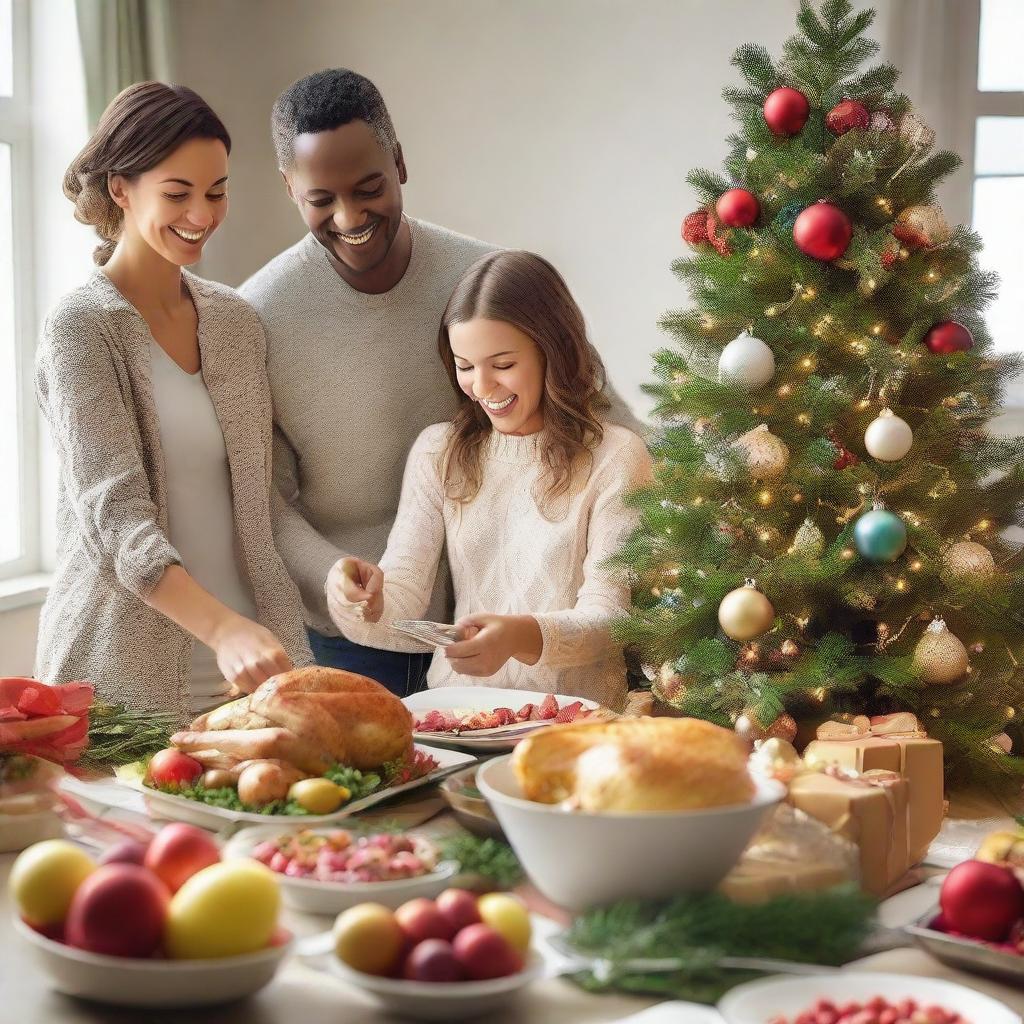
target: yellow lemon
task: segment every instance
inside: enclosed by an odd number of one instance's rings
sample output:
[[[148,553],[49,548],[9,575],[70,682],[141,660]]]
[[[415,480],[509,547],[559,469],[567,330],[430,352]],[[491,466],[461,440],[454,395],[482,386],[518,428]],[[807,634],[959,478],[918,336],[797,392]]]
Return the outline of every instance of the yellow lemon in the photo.
[[[320,815],[334,813],[348,796],[348,791],[325,777],[305,779],[295,782],[289,790],[288,797],[297,801],[308,813]]]
[[[490,893],[480,897],[477,902],[477,908],[483,922],[499,933],[512,946],[523,953],[528,949],[532,933],[532,928],[528,911],[520,899],[508,893]]]
[[[32,925],[42,926],[60,923],[65,919],[72,897],[83,880],[96,869],[97,864],[81,849],[66,840],[52,839],[36,843],[23,851],[14,862],[9,879],[9,890],[23,918]]]
[[[212,864],[188,878],[171,899],[165,933],[165,945],[168,956],[178,959],[219,958],[254,952],[266,947],[276,926],[280,902],[278,882],[273,872],[258,862],[238,860]]]

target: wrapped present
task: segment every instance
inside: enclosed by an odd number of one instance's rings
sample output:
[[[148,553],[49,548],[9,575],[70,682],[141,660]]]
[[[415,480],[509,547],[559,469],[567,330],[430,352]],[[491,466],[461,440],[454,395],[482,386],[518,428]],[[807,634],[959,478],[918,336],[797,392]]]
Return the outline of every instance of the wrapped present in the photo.
[[[791,805],[822,822],[838,834],[856,844],[860,852],[861,885],[866,890],[880,897],[896,885],[911,866],[908,831],[909,785],[897,772],[872,770],[857,776],[829,769],[823,772],[804,772],[791,781],[788,800]]]
[[[719,891],[736,903],[754,904],[788,893],[818,890],[860,879],[859,850],[854,844],[817,820],[787,804],[779,806],[755,836],[738,863],[719,886]]]
[[[881,770],[898,772],[907,780],[909,787],[909,848],[912,865],[923,860],[931,843],[939,833],[944,813],[943,780],[943,748],[939,741],[928,738],[913,713],[902,712],[870,718],[861,715],[849,722],[825,722],[817,728],[817,739],[806,747],[803,756],[808,766],[833,765],[857,773]]]

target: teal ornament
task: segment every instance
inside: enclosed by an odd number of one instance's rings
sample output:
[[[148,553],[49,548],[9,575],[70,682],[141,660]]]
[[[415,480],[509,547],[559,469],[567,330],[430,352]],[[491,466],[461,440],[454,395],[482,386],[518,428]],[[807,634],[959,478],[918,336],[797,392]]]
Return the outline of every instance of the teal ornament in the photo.
[[[793,226],[798,216],[802,212],[806,204],[795,202],[783,207],[775,217],[774,222],[782,235],[787,236],[791,239]]]
[[[906,526],[900,517],[880,506],[876,507],[859,517],[855,524],[853,533],[855,546],[859,554],[869,561],[876,563],[890,563],[898,559],[904,552],[907,546],[908,538]]]

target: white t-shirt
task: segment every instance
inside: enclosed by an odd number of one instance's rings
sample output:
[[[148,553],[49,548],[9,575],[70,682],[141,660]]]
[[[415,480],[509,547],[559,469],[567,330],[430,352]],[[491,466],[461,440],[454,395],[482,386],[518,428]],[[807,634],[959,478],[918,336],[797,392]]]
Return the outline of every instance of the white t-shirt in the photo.
[[[154,339],[150,341],[153,396],[159,420],[168,496],[169,539],[182,557],[183,566],[196,582],[223,603],[246,618],[257,618],[252,589],[240,561],[240,551],[235,526],[229,466],[222,431],[201,372],[187,374]],[[213,651],[200,641],[194,641],[190,685],[194,711],[200,712],[222,702],[230,686],[219,671]]]

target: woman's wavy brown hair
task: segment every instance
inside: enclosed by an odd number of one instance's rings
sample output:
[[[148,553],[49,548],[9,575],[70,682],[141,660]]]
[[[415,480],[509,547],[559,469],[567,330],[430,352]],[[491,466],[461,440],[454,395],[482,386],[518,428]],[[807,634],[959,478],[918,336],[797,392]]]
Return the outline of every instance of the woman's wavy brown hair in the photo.
[[[485,412],[460,388],[449,336],[449,326],[479,318],[506,322],[529,336],[539,348],[544,360],[542,472],[536,497],[542,509],[551,509],[565,498],[580,474],[585,480],[592,463],[592,452],[604,435],[597,413],[609,407],[602,393],[606,374],[600,357],[588,339],[583,315],[559,272],[542,257],[525,251],[503,250],[487,254],[471,267],[457,285],[445,309],[439,334],[439,353],[460,403],[442,462],[442,475],[446,496],[462,504],[470,501],[478,494],[482,480],[481,453],[493,427]]]
[[[63,184],[64,193],[75,205],[74,217],[81,223],[94,226],[103,243],[94,250],[93,261],[102,266],[110,259],[123,228],[123,211],[109,194],[108,183],[111,174],[131,179],[155,167],[184,143],[194,138],[221,140],[230,154],[231,140],[225,126],[209,105],[190,88],[151,81],[134,84],[121,91],[109,104],[89,140],[67,169]]]

